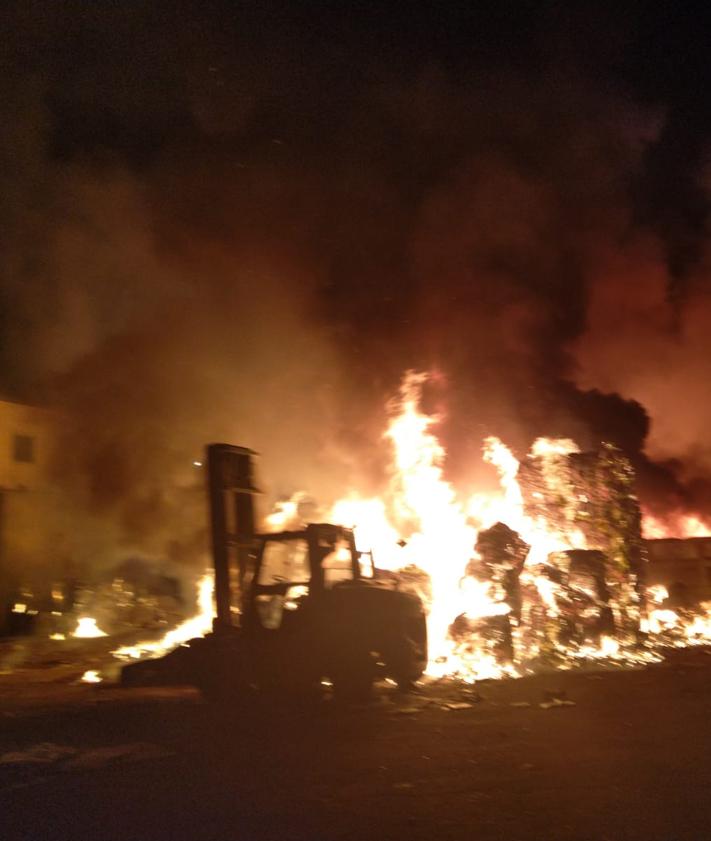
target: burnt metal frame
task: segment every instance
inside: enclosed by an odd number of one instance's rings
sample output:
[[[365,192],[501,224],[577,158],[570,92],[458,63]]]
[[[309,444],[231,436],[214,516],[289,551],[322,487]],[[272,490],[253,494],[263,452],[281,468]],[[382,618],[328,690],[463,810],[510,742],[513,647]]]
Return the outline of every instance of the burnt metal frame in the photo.
[[[335,540],[339,537],[346,539],[350,551],[353,582],[361,579],[359,559],[352,530],[344,527],[321,523],[307,525],[305,529],[266,534],[260,536],[261,542],[254,571],[254,592],[265,592],[269,585],[261,585],[257,583],[266,543],[270,541],[298,539],[306,539],[308,546],[308,552],[310,579],[309,583],[313,591],[319,591],[324,589],[324,573],[322,563],[325,554],[319,540],[327,531]],[[304,582],[284,582],[292,585]]]

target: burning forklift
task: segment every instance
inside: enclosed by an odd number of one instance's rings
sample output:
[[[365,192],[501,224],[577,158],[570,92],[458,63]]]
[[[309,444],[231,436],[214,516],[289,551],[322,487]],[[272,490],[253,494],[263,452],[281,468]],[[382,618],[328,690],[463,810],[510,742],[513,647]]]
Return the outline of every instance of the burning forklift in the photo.
[[[322,682],[330,682],[338,695],[352,697],[367,696],[377,675],[390,678],[404,690],[420,677],[427,663],[426,617],[419,598],[378,575],[371,553],[358,551],[352,529],[318,522],[299,530],[257,535],[255,529],[253,451],[221,443],[207,446],[207,464],[215,589],[216,614],[212,633],[188,643],[160,659],[144,661],[123,668],[123,685],[186,683],[197,686],[209,700],[239,700],[255,690],[306,694],[318,689]]]

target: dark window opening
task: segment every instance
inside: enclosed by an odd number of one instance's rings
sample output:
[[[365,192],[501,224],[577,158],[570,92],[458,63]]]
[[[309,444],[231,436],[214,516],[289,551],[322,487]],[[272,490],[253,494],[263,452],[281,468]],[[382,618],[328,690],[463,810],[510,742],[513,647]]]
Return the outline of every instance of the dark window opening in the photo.
[[[27,463],[34,462],[34,438],[31,436],[17,434],[14,436],[13,449],[13,457],[16,462],[23,462]]]

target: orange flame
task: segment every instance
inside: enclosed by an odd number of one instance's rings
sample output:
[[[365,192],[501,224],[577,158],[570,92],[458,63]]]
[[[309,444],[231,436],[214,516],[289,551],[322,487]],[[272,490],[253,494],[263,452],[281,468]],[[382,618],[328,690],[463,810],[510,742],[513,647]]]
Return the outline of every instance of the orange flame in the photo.
[[[643,536],[647,539],[704,537],[711,537],[711,526],[707,525],[700,517],[692,515],[677,515],[665,520],[646,514],[643,519]]]
[[[585,538],[571,517],[556,528],[541,515],[527,515],[518,478],[520,464],[509,448],[496,437],[485,438],[481,458],[497,470],[500,490],[475,493],[463,501],[443,474],[446,451],[432,430],[440,419],[420,412],[421,391],[428,375],[410,371],[404,376],[398,398],[390,406],[391,417],[384,437],[392,453],[390,485],[381,497],[365,498],[353,491],[334,503],[327,518],[332,522],[354,528],[357,547],[372,552],[378,568],[392,570],[414,567],[425,573],[430,582],[422,594],[427,605],[430,651],[429,676],[456,676],[467,681],[518,674],[521,667],[501,662],[481,640],[457,644],[449,633],[457,616],[476,621],[510,615],[512,609],[497,585],[467,575],[468,564],[475,559],[478,533],[501,521],[517,532],[530,547],[520,582],[537,593],[549,619],[559,616],[559,586],[537,571],[553,552],[587,548]],[[685,615],[662,607],[667,595],[658,588],[651,590],[649,614],[641,618],[640,629],[652,635],[649,645],[632,650],[610,636],[602,637],[598,648],[592,645],[569,646],[558,651],[563,663],[592,658],[641,663],[657,660],[656,645],[685,645],[711,641],[711,604],[703,606],[703,615]],[[160,640],[119,649],[113,653],[123,659],[154,656],[210,629],[213,612],[211,575],[204,576],[199,583],[199,613]],[[554,498],[568,499],[573,490],[566,485],[566,456],[579,450],[575,443],[567,439],[538,438],[529,454],[537,459],[546,489]],[[299,492],[265,519],[266,530],[279,530],[298,522],[300,503],[308,497]],[[684,537],[709,533],[703,521],[687,516],[675,524]],[[648,516],[645,520],[645,536],[667,536],[668,526]],[[514,645],[523,646],[521,629],[512,618]],[[534,643],[525,653],[530,658],[537,654]]]

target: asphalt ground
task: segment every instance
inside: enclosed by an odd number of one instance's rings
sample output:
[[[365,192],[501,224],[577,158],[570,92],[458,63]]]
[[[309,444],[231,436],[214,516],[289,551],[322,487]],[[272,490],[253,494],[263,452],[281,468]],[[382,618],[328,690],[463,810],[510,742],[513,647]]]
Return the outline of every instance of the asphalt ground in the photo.
[[[430,684],[414,695],[402,696],[383,685],[369,704],[348,707],[329,700],[303,707],[263,700],[240,711],[216,711],[190,689],[132,690],[68,683],[44,674],[14,673],[0,678],[0,839],[121,839],[125,841],[157,839],[310,839],[403,839],[435,841],[462,839],[641,841],[700,841],[711,838],[711,707],[711,657],[705,648],[674,652],[665,663],[637,670],[577,671],[480,684],[474,692],[451,683]]]

